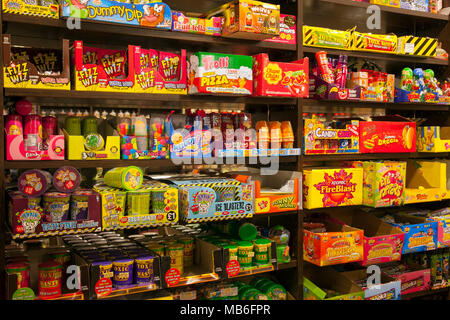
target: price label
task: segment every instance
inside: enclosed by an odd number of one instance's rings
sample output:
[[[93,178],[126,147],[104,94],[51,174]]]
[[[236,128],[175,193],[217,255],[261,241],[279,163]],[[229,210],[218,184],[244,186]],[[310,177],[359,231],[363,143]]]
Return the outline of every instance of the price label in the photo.
[[[98,281],[97,282],[95,286],[95,291],[98,297],[102,297],[110,295],[112,291],[112,281],[108,278],[103,278]]]
[[[177,285],[180,281],[181,276],[179,270],[175,268],[172,268],[168,270],[165,276],[165,279],[168,286],[173,286]]]
[[[226,267],[226,271],[229,277],[233,277],[238,275],[240,271],[240,266],[238,261],[236,260],[232,260],[230,261],[229,261]]]

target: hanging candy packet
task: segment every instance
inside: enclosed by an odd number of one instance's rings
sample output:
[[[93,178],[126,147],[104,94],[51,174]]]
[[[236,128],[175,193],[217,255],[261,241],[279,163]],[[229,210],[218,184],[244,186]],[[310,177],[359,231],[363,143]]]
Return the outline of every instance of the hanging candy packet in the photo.
[[[108,77],[112,79],[124,79],[126,76],[125,68],[126,64],[126,55],[127,57],[126,51],[122,50],[121,51],[111,50],[102,50],[99,56],[100,63]]]
[[[165,81],[175,81],[179,79],[180,75],[180,65],[181,59],[179,55],[173,53],[165,52],[159,52],[159,68],[158,70],[162,76]]]

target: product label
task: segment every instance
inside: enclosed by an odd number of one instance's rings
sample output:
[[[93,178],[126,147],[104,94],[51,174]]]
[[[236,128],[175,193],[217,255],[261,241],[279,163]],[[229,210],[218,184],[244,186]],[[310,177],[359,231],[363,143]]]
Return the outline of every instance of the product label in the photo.
[[[320,194],[324,195],[322,199],[324,207],[333,206],[339,205],[353,198],[353,193],[356,189],[356,183],[352,182],[353,173],[348,174],[345,170],[340,170],[332,176],[327,173],[324,173],[324,181],[313,186],[320,191]]]

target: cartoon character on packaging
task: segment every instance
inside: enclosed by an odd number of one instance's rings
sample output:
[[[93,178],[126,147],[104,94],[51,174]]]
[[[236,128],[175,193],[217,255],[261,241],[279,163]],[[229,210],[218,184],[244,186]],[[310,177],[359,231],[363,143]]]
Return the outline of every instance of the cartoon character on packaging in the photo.
[[[268,26],[269,31],[275,31],[277,26],[277,24],[276,17],[274,15],[270,15],[269,17]]]
[[[143,5],[144,15],[140,21],[140,25],[145,26],[151,27],[155,27],[162,23],[164,20],[165,5],[161,5],[155,4],[155,5],[151,7],[148,5]]]
[[[253,25],[253,16],[251,12],[252,11],[248,11],[246,14],[246,26],[250,26],[249,27]]]
[[[424,71],[424,82],[426,86],[428,92],[436,92],[438,87],[436,78],[434,76],[434,71],[430,69],[428,69]]]
[[[310,259],[314,259],[315,254],[314,245],[313,239],[308,239],[308,241],[306,245],[306,253],[307,255]]]
[[[235,23],[235,13],[234,6],[230,8],[231,12],[230,13],[230,25],[234,25]]]

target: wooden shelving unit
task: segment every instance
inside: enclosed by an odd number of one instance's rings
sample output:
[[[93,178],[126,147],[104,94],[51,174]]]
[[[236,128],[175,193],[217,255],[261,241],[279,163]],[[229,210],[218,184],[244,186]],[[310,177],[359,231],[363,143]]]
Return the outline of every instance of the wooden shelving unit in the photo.
[[[297,15],[297,45],[288,45],[259,41],[233,39],[151,29],[117,24],[88,21],[82,21],[80,30],[69,30],[64,19],[59,20],[2,13],[0,29],[1,33],[12,33],[14,45],[16,38],[28,45],[65,38],[72,40],[82,40],[93,45],[100,44],[107,45],[111,42],[125,46],[130,43],[144,44],[148,47],[200,50],[246,54],[267,52],[285,61],[299,59],[324,49],[331,55],[345,54],[351,57],[386,63],[389,67],[417,66],[438,68],[439,74],[449,76],[448,61],[434,58],[405,56],[304,47],[302,43],[302,26],[307,18],[311,19],[317,17],[317,26],[338,28],[342,23],[337,16],[346,14],[351,16],[352,10],[363,12],[370,4],[348,0],[312,0],[308,2],[298,0],[295,4],[286,5],[282,2],[282,12]],[[151,109],[178,109],[193,104],[243,104],[256,108],[261,107],[273,110],[287,106],[294,106],[294,112],[289,117],[297,134],[296,147],[303,148],[303,113],[306,106],[312,107],[381,108],[389,112],[407,112],[411,111],[430,112],[449,112],[449,105],[421,103],[390,103],[335,101],[321,101],[306,99],[255,97],[158,95],[127,93],[113,93],[48,90],[11,89],[4,88],[0,100],[2,114],[5,100],[24,97],[36,103],[60,106],[67,104],[85,105],[90,107],[97,106],[103,108],[124,108]],[[108,168],[127,165],[175,170],[180,168],[170,160],[123,160],[5,161],[4,148],[0,148],[0,180],[1,184],[0,202],[5,204],[5,170],[10,169],[39,168],[55,168],[65,165],[69,165],[79,168],[101,167]],[[288,264],[280,264],[278,270],[283,270],[280,279],[286,283],[295,298],[302,299],[303,285],[303,217],[307,210],[301,210],[279,214],[257,215],[253,217],[283,217],[289,220],[294,245],[292,249],[295,258]],[[445,49],[450,52],[448,37],[450,30],[448,16],[380,6],[384,19],[393,19],[386,22],[392,30],[396,28],[394,16],[413,23],[410,29],[415,31],[418,23],[437,28]],[[439,154],[413,153],[411,154],[371,154],[303,155],[296,157],[280,157],[280,163],[288,165],[294,165],[296,170],[302,171],[306,163],[342,160],[352,160],[428,158],[448,158],[448,153]],[[5,223],[7,218],[5,210],[0,213],[1,228],[0,233],[0,251],[4,252],[6,237]],[[338,14],[321,20],[320,10],[313,10],[324,6]],[[4,123],[0,120],[0,139],[4,140]],[[355,15],[353,22],[361,24],[362,15]],[[4,269],[5,260],[3,253],[0,257],[0,268]],[[186,5],[197,5],[186,0],[177,0]],[[0,279],[3,288],[4,276],[1,272]],[[316,7],[312,9],[307,6],[311,4]],[[0,51],[0,61],[4,60]],[[342,25],[341,31],[348,26]],[[3,85],[3,73],[0,80]]]

